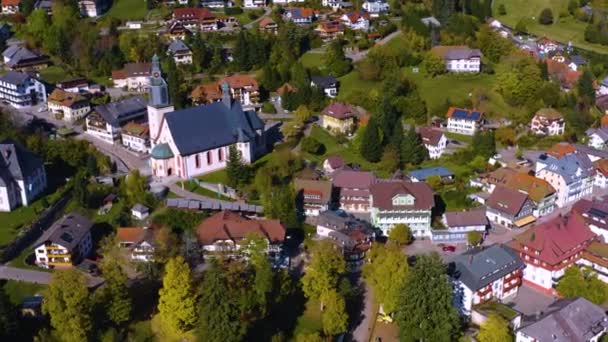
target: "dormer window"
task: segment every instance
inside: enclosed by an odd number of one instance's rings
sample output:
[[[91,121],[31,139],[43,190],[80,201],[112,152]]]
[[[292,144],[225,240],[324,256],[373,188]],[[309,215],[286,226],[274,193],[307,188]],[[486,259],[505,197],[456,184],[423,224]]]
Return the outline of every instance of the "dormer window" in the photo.
[[[394,196],[392,200],[392,204],[396,206],[410,205],[414,205],[415,198],[408,194],[406,195],[398,195]]]

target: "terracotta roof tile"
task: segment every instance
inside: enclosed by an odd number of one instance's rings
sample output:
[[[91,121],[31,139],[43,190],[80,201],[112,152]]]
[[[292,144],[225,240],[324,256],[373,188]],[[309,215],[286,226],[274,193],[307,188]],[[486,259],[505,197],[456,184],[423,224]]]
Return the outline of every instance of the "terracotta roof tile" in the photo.
[[[68,92],[59,88],[55,88],[48,98],[48,101],[55,103],[59,105],[67,107],[71,107],[75,104],[86,101],[86,99],[81,95],[77,93]]]
[[[372,206],[384,210],[390,210],[396,208],[408,208],[420,210],[429,210],[433,208],[434,204],[434,195],[432,190],[429,185],[423,182],[388,181],[390,182],[381,182],[373,184],[370,190],[372,197]],[[408,194],[414,197],[414,205],[393,205],[393,198],[398,195],[408,195]]]
[[[325,115],[341,120],[347,119],[356,116],[356,109],[352,106],[348,104],[340,102],[333,102],[327,106],[322,112]]]
[[[220,87],[224,82],[228,82],[228,83],[232,89],[249,88],[254,91],[256,91],[259,89],[257,81],[253,78],[247,75],[232,75],[225,78],[217,82]]]
[[[494,190],[488,199],[487,206],[495,210],[506,213],[512,216],[516,216],[521,210],[525,203],[528,198],[527,195],[518,191],[499,185]]]
[[[444,135],[443,132],[440,131],[431,127],[423,127],[419,129],[419,133],[423,143],[426,145],[436,146]]]
[[[221,240],[231,240],[237,243],[243,239],[247,234],[255,234],[267,238],[272,243],[282,243],[285,238],[285,227],[277,220],[254,220],[243,217],[236,213],[228,211],[221,211],[203,221],[197,228],[197,236],[200,243],[204,245],[210,245]]]
[[[542,201],[545,198],[555,193],[556,191],[548,182],[544,180],[530,175],[525,173],[517,173],[510,178],[507,182],[506,187],[515,190],[527,193],[531,200],[537,203]]]
[[[118,242],[131,242],[135,243],[141,241],[145,233],[145,229],[141,227],[121,227],[117,229],[116,235]]]

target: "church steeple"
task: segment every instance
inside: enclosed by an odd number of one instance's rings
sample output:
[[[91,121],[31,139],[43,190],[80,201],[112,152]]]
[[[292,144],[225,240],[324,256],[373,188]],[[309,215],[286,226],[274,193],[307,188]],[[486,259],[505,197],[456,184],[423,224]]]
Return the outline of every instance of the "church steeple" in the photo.
[[[230,92],[230,86],[227,82],[223,82],[221,86],[222,94],[222,103],[228,107],[230,109],[232,106],[232,98]]]
[[[167,84],[165,80],[163,79],[158,56],[154,55],[152,59],[151,74],[150,78],[149,99],[149,105],[157,108],[170,106],[170,103],[168,93]]]

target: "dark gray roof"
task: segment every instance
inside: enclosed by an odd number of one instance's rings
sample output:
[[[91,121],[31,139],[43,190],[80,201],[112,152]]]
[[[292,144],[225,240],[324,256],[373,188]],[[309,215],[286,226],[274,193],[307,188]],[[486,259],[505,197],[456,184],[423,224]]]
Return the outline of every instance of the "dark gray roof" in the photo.
[[[580,66],[581,65],[585,65],[587,64],[587,60],[582,56],[578,55],[574,55],[570,57],[571,62],[575,64]]]
[[[331,75],[327,75],[329,76],[312,76],[311,79],[312,83],[319,87],[324,88],[330,87],[334,85],[338,82],[336,78]]]
[[[132,209],[134,211],[142,213],[146,213],[149,212],[149,209],[145,206],[139,203],[136,203]]]
[[[190,52],[190,50],[188,46],[181,40],[177,39],[178,40],[175,40],[169,45],[168,50],[170,53],[175,54],[179,53]]]
[[[71,252],[82,240],[90,231],[93,225],[93,222],[77,213],[71,212],[57,221],[47,230],[43,234],[36,242],[34,246],[39,246],[47,242],[51,242],[62,246]]]
[[[588,136],[592,136],[590,135],[596,134],[604,141],[608,141],[608,128],[604,127],[600,127],[602,128],[590,128],[586,130],[587,137]]]
[[[25,61],[42,57],[41,55],[26,48],[26,47],[19,45],[12,45],[3,51],[3,56],[10,60],[5,64],[12,68],[16,66]]]
[[[0,81],[15,85],[20,85],[24,83],[29,77],[26,73],[10,70],[0,76]]]
[[[43,167],[43,161],[40,157],[28,150],[22,145],[11,139],[6,139],[0,143],[0,185],[5,185],[13,182],[16,180],[23,180],[29,177],[38,169]]]
[[[105,121],[115,126],[127,120],[130,120],[140,115],[145,115],[147,112],[147,101],[141,96],[136,96],[117,101],[95,107],[95,112],[102,116]]]
[[[178,151],[184,156],[218,147],[230,145],[239,142],[248,142],[255,138],[255,130],[264,129],[264,124],[254,111],[244,111],[238,101],[232,101],[231,108],[221,102],[217,102],[176,111],[166,114],[165,119]]]
[[[566,299],[559,300],[554,303],[548,308],[547,313],[534,322],[518,330],[537,341],[541,341],[578,342],[588,341],[592,338],[602,333],[608,326],[607,316],[602,308],[582,298]]]
[[[504,245],[493,245],[484,249],[476,248],[468,251],[457,257],[454,262],[454,269],[452,273],[452,277],[460,281],[473,291],[476,291],[484,287],[516,270],[525,266],[515,251]]]

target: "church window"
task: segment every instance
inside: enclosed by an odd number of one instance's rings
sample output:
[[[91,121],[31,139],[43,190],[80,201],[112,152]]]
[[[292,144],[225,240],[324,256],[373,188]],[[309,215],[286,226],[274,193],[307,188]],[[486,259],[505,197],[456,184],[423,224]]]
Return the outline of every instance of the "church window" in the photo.
[[[200,162],[200,156],[201,155],[197,154],[195,156],[195,166],[196,168],[200,168],[201,167]]]
[[[209,166],[212,162],[212,158],[211,151],[208,151],[207,154],[207,163]]]

